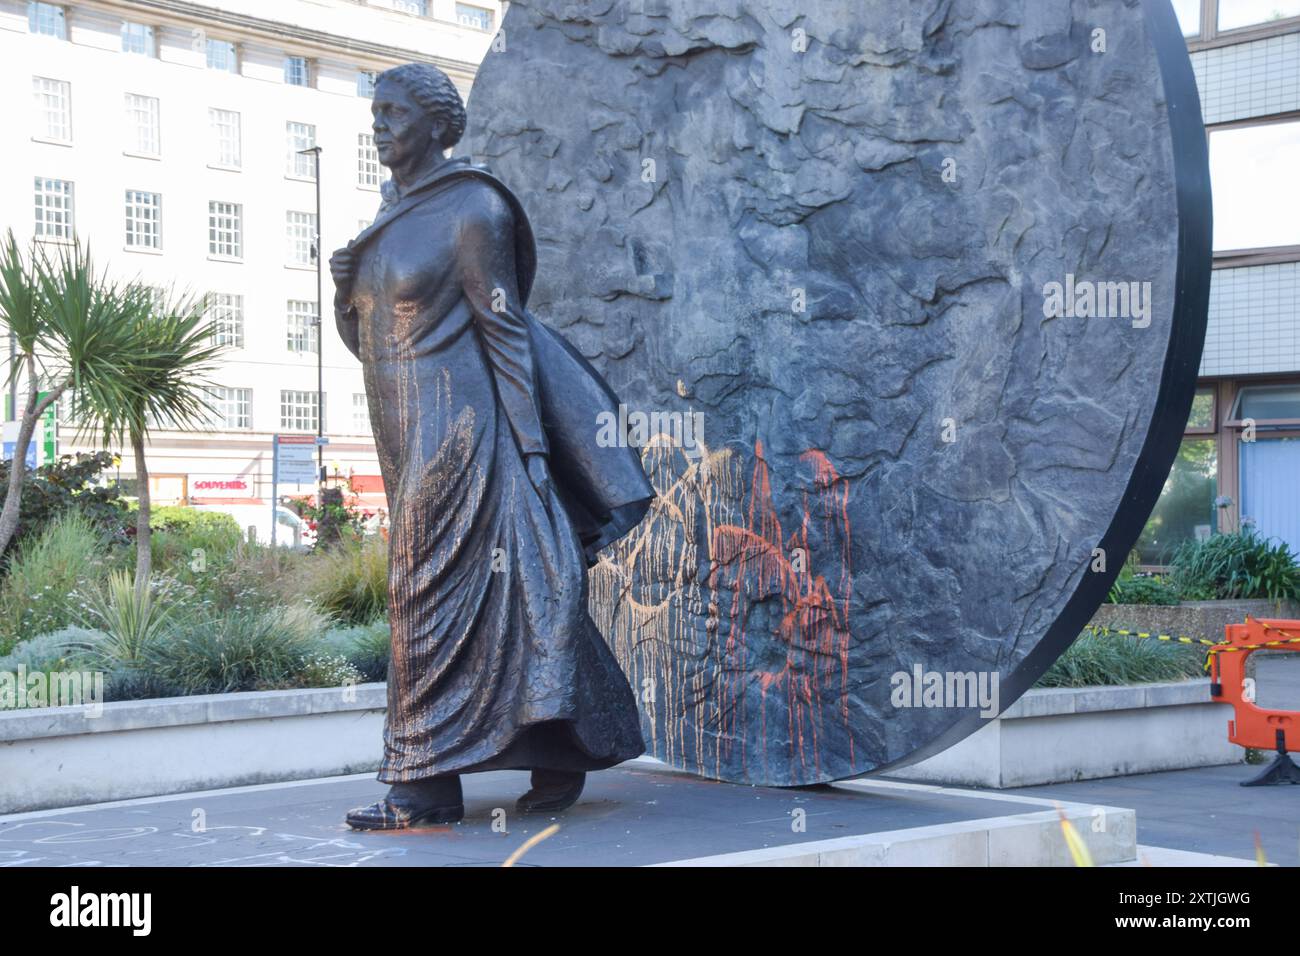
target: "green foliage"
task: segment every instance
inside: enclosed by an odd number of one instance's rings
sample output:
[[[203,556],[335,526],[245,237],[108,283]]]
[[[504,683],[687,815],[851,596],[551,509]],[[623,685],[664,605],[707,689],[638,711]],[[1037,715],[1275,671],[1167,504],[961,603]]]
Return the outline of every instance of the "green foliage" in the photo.
[[[26,263],[10,228],[0,249],[0,318],[9,333],[14,336],[16,349],[20,355],[27,355],[36,349],[46,329],[46,305],[41,298],[41,284],[35,273],[35,265]]]
[[[387,543],[381,536],[375,535],[359,541],[344,541],[327,551],[310,555],[311,560],[302,565],[303,574],[300,582],[303,593],[316,605],[342,622],[353,624],[365,624],[385,615],[387,608]]]
[[[83,614],[83,625],[100,632],[100,636],[85,648],[87,658],[102,670],[114,670],[122,667],[135,669],[144,668],[168,621],[177,605],[158,593],[160,582],[150,582],[150,586],[140,591],[136,589],[132,576],[124,568],[109,572],[105,581],[93,584],[84,590],[85,608]]]
[[[1036,683],[1037,687],[1071,687],[1102,686],[1184,680],[1203,676],[1204,651],[1188,645],[1111,635],[1099,635],[1084,631]]]
[[[153,530],[150,539],[153,566],[166,569],[181,581],[195,585],[201,592],[213,572],[228,564],[246,542],[237,521],[228,514],[178,506],[165,506],[150,511],[150,526]]]
[[[204,316],[205,298],[185,295],[171,297],[161,308],[156,303],[154,290],[137,282],[113,291],[112,304],[117,311],[116,323],[129,336],[130,346],[125,355],[116,356],[112,375],[103,375],[79,389],[75,411],[80,427],[78,433],[97,431],[104,446],[125,445],[130,438],[145,435],[155,423],[163,427],[185,429],[208,423],[216,412],[206,397],[207,378],[225,347],[213,344]]]
[[[338,687],[360,683],[365,679],[359,670],[344,657],[318,653],[305,656],[299,663],[292,676],[293,686],[304,688]]]
[[[193,534],[232,534],[236,538],[242,539],[242,531],[237,520],[233,516],[223,512],[203,510],[192,507],[176,505],[166,505],[152,508],[150,514],[150,527],[155,530],[163,530]]]
[[[319,663],[311,664],[319,652],[319,639],[329,622],[321,614],[301,605],[264,610],[243,610],[214,618],[189,621],[152,650],[147,669],[158,682],[174,687],[179,694],[202,694],[298,687],[303,675],[314,670],[318,677],[323,668]]]
[[[151,294],[142,286],[118,283],[95,271],[89,251],[77,244],[61,248],[53,259],[43,255],[36,257],[34,275],[43,307],[41,337],[53,359],[45,371],[52,380],[65,381],[76,389],[76,401],[70,404],[70,419],[80,424],[78,438],[90,421],[85,417],[96,408],[124,410],[153,402],[148,392],[151,383],[131,374],[136,366],[158,361],[147,324]],[[103,446],[121,445],[120,436],[106,432]]]
[[[10,230],[0,254],[0,317],[18,351],[9,369],[10,382],[21,368],[27,377],[28,395],[20,415],[25,433],[49,404],[65,395],[71,397],[64,419],[77,427],[77,438],[102,423],[106,446],[118,445],[125,422],[137,423],[147,412],[166,424],[174,424],[194,396],[174,396],[173,379],[193,388],[188,378],[200,349],[174,341],[169,330],[182,329],[187,342],[203,337],[184,322],[200,323],[199,317],[154,316],[152,293],[141,285],[120,284],[95,271],[90,254],[80,243],[62,247],[51,257],[48,247],[37,245],[26,262]],[[0,553],[7,550],[18,528],[25,469],[19,464],[10,470],[11,485],[5,489],[6,507],[0,514]],[[45,395],[38,398],[37,383],[45,381]]]
[[[1202,542],[1187,542],[1176,551],[1173,560],[1172,582],[1184,599],[1195,600],[1266,598],[1273,601],[1300,600],[1300,568],[1285,542],[1272,542],[1259,536],[1251,529],[1232,534],[1217,534]]]
[[[6,655],[0,658],[0,671],[15,672],[21,665],[29,672],[47,672],[72,669],[78,669],[84,658],[82,649],[100,637],[99,633],[75,626],[71,626],[21,641]]]
[[[70,510],[78,511],[92,522],[106,542],[127,543],[129,518],[116,486],[97,484],[103,471],[114,466],[115,456],[106,450],[91,454],[63,455],[56,460],[40,466],[25,479],[20,506],[18,531],[4,555],[11,556],[23,540],[38,534],[56,517]],[[7,487],[11,461],[0,461],[0,487]]]
[[[331,629],[324,635],[323,644],[328,650],[345,658],[360,674],[364,681],[382,681],[386,679],[391,652],[391,632],[387,621],[380,619],[364,625],[356,625]]]
[[[48,523],[40,534],[26,539],[11,558],[9,572],[0,584],[0,653],[6,653],[20,640],[81,621],[78,592],[89,586],[104,572],[109,562],[98,530],[87,517],[76,511],[66,511]]]
[[[1107,603],[1172,606],[1180,603],[1180,597],[1176,588],[1163,578],[1156,576],[1135,576],[1120,577],[1112,587],[1107,597]]]
[[[207,552],[203,573],[192,573],[187,580],[195,587],[201,602],[213,611],[253,609],[265,609],[304,601],[304,596],[300,582],[309,576],[307,565],[312,555],[281,547],[273,548],[244,540],[230,552]]]

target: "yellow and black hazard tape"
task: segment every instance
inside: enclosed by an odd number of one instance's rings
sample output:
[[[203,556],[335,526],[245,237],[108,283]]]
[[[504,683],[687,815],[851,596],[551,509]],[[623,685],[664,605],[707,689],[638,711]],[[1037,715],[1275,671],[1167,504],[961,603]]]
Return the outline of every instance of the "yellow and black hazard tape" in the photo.
[[[1243,645],[1232,644],[1205,639],[1112,628],[1096,625],[1089,625],[1084,630],[1096,636],[1121,636],[1209,647],[1204,669],[1210,670],[1212,658],[1216,653],[1241,652],[1300,644],[1300,636],[1292,635],[1290,631],[1263,624],[1265,630],[1287,635],[1286,639]]]

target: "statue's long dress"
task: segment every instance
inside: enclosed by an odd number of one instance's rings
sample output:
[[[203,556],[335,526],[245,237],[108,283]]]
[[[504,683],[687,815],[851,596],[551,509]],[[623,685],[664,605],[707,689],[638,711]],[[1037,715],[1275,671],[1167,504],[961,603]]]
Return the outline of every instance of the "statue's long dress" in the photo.
[[[390,507],[389,611],[392,635],[384,756],[378,780],[389,783],[488,769],[598,770],[643,753],[639,719],[630,686],[587,611],[586,561],[577,535],[554,489],[543,499],[527,476],[524,453],[549,451],[540,419],[534,357],[516,284],[512,209],[490,185],[462,181],[450,184],[388,226],[360,252],[352,293],[370,412]]]

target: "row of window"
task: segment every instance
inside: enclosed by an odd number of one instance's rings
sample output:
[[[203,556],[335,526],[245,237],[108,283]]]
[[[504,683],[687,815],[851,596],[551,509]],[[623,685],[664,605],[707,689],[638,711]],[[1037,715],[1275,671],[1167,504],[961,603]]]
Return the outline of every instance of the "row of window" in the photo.
[[[33,75],[33,93],[36,135],[38,139],[67,144],[72,143],[71,93],[69,81]],[[161,157],[159,98],[126,92],[125,100],[126,143],[129,152],[150,157]],[[240,112],[212,107],[208,109],[209,129],[209,163],[223,168],[238,169],[242,166],[241,116]],[[316,156],[309,152],[316,146],[316,125],[288,120],[286,124],[286,175],[312,180],[316,177]],[[380,164],[371,132],[357,134],[357,186],[376,189],[389,174]]]
[[[1300,0],[1173,0],[1174,8],[1185,37],[1192,38],[1201,36],[1203,11],[1208,14],[1212,30],[1216,33],[1261,26],[1277,21],[1300,17]]]
[[[75,238],[74,182],[37,175],[34,179],[34,236],[41,240],[71,241]],[[125,192],[125,245],[131,249],[162,250],[162,197],[159,193],[128,188]],[[239,203],[209,200],[208,254],[216,258],[238,260],[243,259],[243,206]],[[315,212],[286,211],[286,252],[288,265],[314,265],[317,224]]]
[[[278,430],[294,432],[316,432],[318,428],[319,404],[320,396],[318,392],[310,390],[281,389]],[[251,388],[228,387],[214,387],[209,389],[209,401],[218,413],[218,427],[224,430],[251,430],[253,426],[252,409],[253,394]],[[351,434],[369,434],[371,429],[366,393],[352,393],[351,414]]]
[[[29,32],[67,40],[66,13],[64,6],[33,0],[28,1]],[[193,38],[206,46],[206,68],[233,74],[240,73],[238,45],[232,41],[207,37],[196,30]],[[125,53],[156,57],[157,49],[154,25],[124,20],[121,26],[121,49]],[[283,68],[284,83],[288,85],[308,87],[316,85],[314,65],[308,57],[285,54]],[[493,30],[493,12],[487,9],[457,2],[456,15],[459,23],[485,31]],[[357,77],[357,95],[367,97],[373,97],[376,72],[359,70]],[[427,0],[394,0],[394,9],[427,17]]]
[[[211,293],[209,299],[208,316],[214,344],[238,348],[245,346],[244,296],[234,293]],[[320,326],[315,302],[310,300],[291,300],[287,300],[286,347],[293,354],[315,354],[319,352],[320,342]]]
[[[494,23],[493,12],[488,9],[458,2],[454,4],[457,23],[484,31],[492,31]],[[428,16],[428,0],[393,0],[393,8],[398,11],[421,16]]]

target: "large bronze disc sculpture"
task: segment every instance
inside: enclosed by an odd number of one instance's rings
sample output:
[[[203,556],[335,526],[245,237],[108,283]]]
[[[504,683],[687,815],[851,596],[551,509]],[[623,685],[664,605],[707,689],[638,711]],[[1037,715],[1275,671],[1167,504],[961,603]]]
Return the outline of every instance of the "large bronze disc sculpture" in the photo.
[[[529,306],[587,356],[623,400],[618,426],[627,426],[658,495],[646,518],[591,569],[590,609],[637,694],[648,752],[681,768],[727,780],[794,786],[846,777],[917,759],[959,740],[1022,693],[1078,634],[1117,574],[1165,482],[1190,407],[1208,304],[1210,221],[1205,137],[1187,52],[1168,0],[818,0],[515,0],[473,86],[464,150],[517,192],[536,232],[537,278]],[[592,430],[610,424],[590,408]]]

